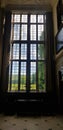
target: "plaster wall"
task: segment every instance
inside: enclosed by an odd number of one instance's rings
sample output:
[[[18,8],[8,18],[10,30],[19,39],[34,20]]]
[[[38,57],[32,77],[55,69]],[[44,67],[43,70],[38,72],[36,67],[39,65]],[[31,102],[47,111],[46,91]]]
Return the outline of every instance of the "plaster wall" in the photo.
[[[55,3],[53,5],[53,17],[54,29],[54,36],[55,36],[58,30],[57,25],[57,6],[58,0],[55,0]]]
[[[16,4],[21,5],[26,5],[30,4],[31,6],[31,4],[38,5],[44,4],[47,5],[45,4],[49,5],[50,4],[50,0],[1,0],[1,6],[4,7],[6,5],[11,4],[18,5]]]

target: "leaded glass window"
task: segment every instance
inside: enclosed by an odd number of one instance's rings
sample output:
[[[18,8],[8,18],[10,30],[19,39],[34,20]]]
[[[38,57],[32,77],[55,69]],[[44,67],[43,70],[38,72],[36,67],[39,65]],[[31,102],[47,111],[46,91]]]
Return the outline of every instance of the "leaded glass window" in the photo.
[[[8,87],[8,91],[23,91],[27,92],[27,91],[31,92],[32,91],[37,92],[35,91],[41,92],[45,92],[46,90],[46,58],[45,56],[46,44],[45,40],[46,36],[46,15],[44,14],[18,14],[13,13],[12,15],[11,22],[11,33],[10,46],[9,63],[9,72]]]

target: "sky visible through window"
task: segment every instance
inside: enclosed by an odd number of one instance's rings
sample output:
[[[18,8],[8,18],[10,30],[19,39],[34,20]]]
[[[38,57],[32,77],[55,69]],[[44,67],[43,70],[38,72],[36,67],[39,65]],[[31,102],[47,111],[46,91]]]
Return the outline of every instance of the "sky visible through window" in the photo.
[[[27,24],[23,24],[21,26],[21,30],[20,27],[20,23],[19,25],[20,21],[23,23],[23,22],[26,23],[27,23],[27,15],[22,15],[22,17],[19,16],[21,15],[14,15],[14,18],[12,14],[12,22],[16,23],[14,25],[14,33],[13,40],[19,40],[20,38],[20,29],[21,31],[21,40],[27,40]],[[36,40],[36,24],[32,24],[32,23],[36,23],[36,15],[31,15],[30,20],[31,25],[30,26],[30,40]],[[26,44],[21,44],[21,58],[22,60],[26,60],[27,58],[27,44],[25,43]],[[30,59],[32,60],[36,60],[36,55],[37,57],[36,52],[36,44],[31,44],[30,49]],[[13,59],[19,59],[19,44],[14,44],[13,47]],[[40,25],[42,24],[38,25],[38,40],[40,40],[41,35],[44,30],[44,25]],[[13,65],[13,69],[12,74],[18,74],[18,71],[17,66],[18,62],[15,63],[14,61]],[[43,23],[44,22],[43,15],[38,15],[38,23]],[[33,69],[32,70],[32,74],[35,73]],[[25,64],[24,69],[25,71],[26,66]],[[17,22],[18,24],[16,24]],[[23,72],[23,69],[22,70]]]
[[[9,64],[10,62],[9,71],[9,80],[10,90],[18,90],[18,82],[20,82],[19,85],[20,86],[19,90],[26,90],[26,82],[31,82],[29,84],[30,90],[36,90],[37,84],[38,83],[39,88],[42,89],[42,87],[45,88],[44,85],[45,87],[45,63],[44,65],[45,57],[45,48],[44,43],[45,23],[45,15],[38,15],[28,14],[30,15],[24,14],[12,14],[11,25],[11,36],[10,53],[10,57]]]

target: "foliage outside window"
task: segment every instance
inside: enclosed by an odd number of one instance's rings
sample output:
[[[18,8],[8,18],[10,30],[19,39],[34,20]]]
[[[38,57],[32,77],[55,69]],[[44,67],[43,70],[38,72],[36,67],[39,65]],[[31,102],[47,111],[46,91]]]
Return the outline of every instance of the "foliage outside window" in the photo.
[[[45,58],[46,60],[45,53],[45,43],[46,25],[46,15],[44,14],[12,14],[11,23],[11,35],[10,46],[9,63],[9,72],[8,87],[8,91],[27,91],[31,92],[32,91],[45,92],[46,90],[46,65]]]

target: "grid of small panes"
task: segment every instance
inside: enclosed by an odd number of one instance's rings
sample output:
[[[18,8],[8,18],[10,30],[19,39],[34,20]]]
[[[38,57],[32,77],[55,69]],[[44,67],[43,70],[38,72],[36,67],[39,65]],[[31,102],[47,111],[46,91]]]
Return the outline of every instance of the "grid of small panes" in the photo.
[[[12,14],[11,23],[11,35],[10,48],[9,65],[9,74],[8,87],[8,91],[30,91],[36,91],[41,92],[46,91],[46,74],[45,53],[45,46],[46,22],[46,15],[44,14]]]

